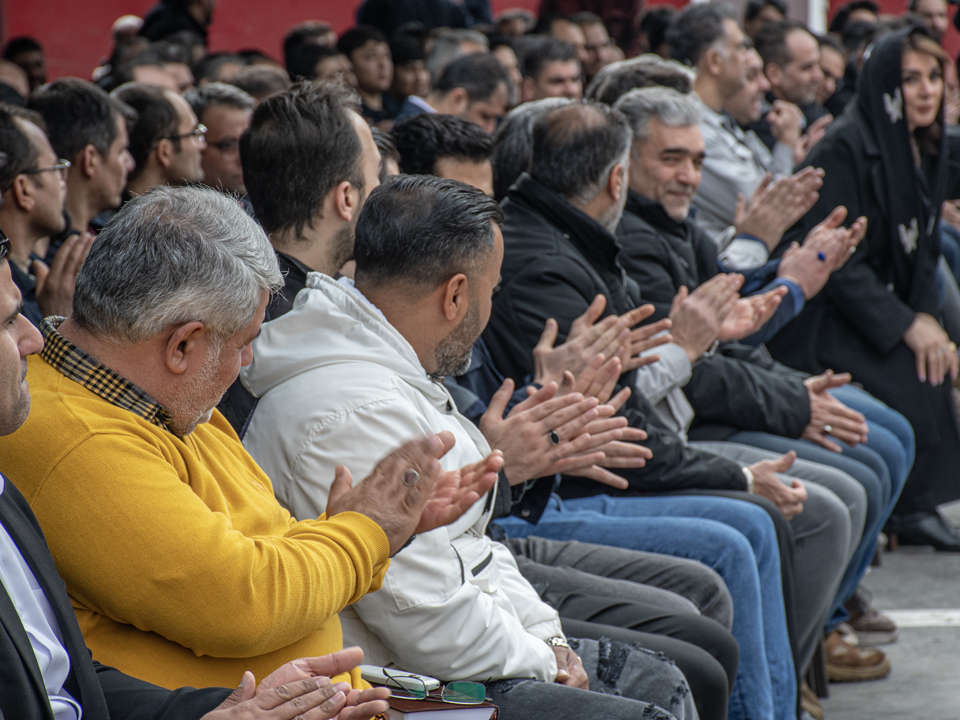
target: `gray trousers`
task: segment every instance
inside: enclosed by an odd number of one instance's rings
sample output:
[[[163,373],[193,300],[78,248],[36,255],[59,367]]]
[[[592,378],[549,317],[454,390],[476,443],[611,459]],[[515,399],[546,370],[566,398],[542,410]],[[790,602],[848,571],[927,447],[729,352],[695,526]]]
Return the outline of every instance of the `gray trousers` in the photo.
[[[739,646],[724,624],[699,613],[700,608],[707,609],[724,622],[732,621],[731,597],[718,573],[697,562],[658,554],[578,542],[529,537],[504,541],[514,554],[520,571],[546,602],[559,611],[567,637],[614,640],[661,653],[678,665],[691,689],[700,720],[726,720],[729,693],[738,672]],[[647,581],[655,582],[663,587],[642,584]]]
[[[696,720],[698,716],[689,687],[679,669],[663,655],[613,641],[583,639],[571,641],[571,648],[579,655],[590,682],[590,691],[532,680],[501,680],[487,684],[487,694],[500,709],[499,720],[553,720],[557,718],[620,720]]]
[[[699,562],[660,554],[574,541],[562,541],[530,537],[504,541],[518,559],[523,558],[554,569],[549,577],[536,575],[536,569],[521,564],[520,569],[532,584],[549,583],[554,592],[574,592],[586,583],[595,594],[631,602],[641,602],[675,613],[696,613],[715,620],[728,630],[732,627],[733,603],[724,581],[716,571]]]
[[[804,511],[789,521],[795,536],[794,565],[798,655],[801,659],[800,671],[807,666],[818,643],[844,571],[857,546],[863,531],[867,500],[862,486],[846,473],[831,467],[798,459],[787,475],[779,476],[786,484],[797,478],[804,482],[808,493]],[[779,454],[736,443],[720,442],[691,442],[691,446],[720,455],[746,466],[763,460],[779,458]]]

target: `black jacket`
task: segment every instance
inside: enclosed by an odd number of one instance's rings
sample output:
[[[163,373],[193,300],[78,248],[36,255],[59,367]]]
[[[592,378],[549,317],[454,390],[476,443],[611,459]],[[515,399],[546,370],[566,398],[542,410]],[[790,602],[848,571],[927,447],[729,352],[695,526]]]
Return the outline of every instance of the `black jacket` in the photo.
[[[505,222],[503,229],[505,251],[499,292],[494,296],[492,315],[483,337],[496,365],[507,376],[519,381],[533,372],[532,352],[549,317],[557,320],[560,332],[558,342],[563,342],[574,319],[583,313],[598,293],[607,297],[606,315],[626,312],[640,303],[638,285],[628,278],[618,261],[620,249],[616,239],[597,222],[524,173],[504,203]],[[631,424],[648,432],[646,444],[654,453],[644,468],[621,472],[631,485],[626,493],[661,492],[684,489],[744,489],[746,483],[739,465],[720,457],[684,446],[677,435],[665,426],[647,401],[634,392],[624,410]],[[594,481],[565,477],[559,492],[564,497],[619,493],[611,488],[598,486]],[[621,377],[623,385],[635,385],[632,372]]]
[[[713,357],[703,359],[694,366],[691,379],[683,389],[696,414],[689,432],[692,440],[724,440],[738,430],[756,430],[793,438],[800,436],[810,419],[809,401],[803,375],[773,361],[764,348],[729,342],[722,345]],[[623,248],[622,257],[629,274],[642,288],[644,301],[654,303],[658,311],[647,321],[651,322],[667,315],[672,300],[682,284],[692,290],[718,272],[716,245],[693,221],[678,223],[669,217],[660,204],[631,192],[617,234]],[[782,305],[782,313],[793,313],[788,306]]]
[[[781,254],[792,240],[802,236],[839,204],[848,208],[847,225],[860,215],[868,217],[867,235],[848,262],[833,274],[822,291],[767,345],[775,357],[787,364],[814,374],[830,368],[838,372],[850,372],[869,392],[907,417],[915,432],[918,450],[941,442],[934,406],[943,401],[935,397],[937,390],[918,383],[913,353],[901,339],[919,311],[940,318],[936,276],[939,247],[936,220],[942,199],[960,197],[960,160],[954,136],[947,139],[939,162],[946,164],[946,182],[937,182],[937,168],[925,161],[923,170],[915,169],[911,160],[900,170],[892,173],[884,167],[894,149],[890,141],[880,141],[877,132],[892,132],[883,109],[869,111],[863,94],[864,84],[876,95],[889,88],[872,88],[872,62],[861,78],[861,91],[808,156],[805,164],[823,168],[826,174],[817,204],[784,238],[774,254]],[[916,249],[906,254],[891,216],[898,204],[890,197],[917,198],[907,213],[919,219]],[[876,47],[895,56],[894,82],[899,83],[899,62],[901,33]],[[871,57],[875,63],[882,58],[875,51]],[[930,222],[934,232],[925,232]]]
[[[5,481],[0,500],[0,523],[6,529],[33,572],[53,611],[60,629],[63,643],[70,657],[71,670],[64,687],[82,707],[84,720],[107,720],[121,718],[136,718],[144,720],[184,720],[199,718],[219,705],[232,691],[220,688],[168,690],[125,675],[119,671],[93,662],[86,647],[72,607],[36,519],[25,500],[11,481]],[[4,587],[0,583],[0,717],[21,720],[53,720],[41,673],[29,640],[14,606]]]

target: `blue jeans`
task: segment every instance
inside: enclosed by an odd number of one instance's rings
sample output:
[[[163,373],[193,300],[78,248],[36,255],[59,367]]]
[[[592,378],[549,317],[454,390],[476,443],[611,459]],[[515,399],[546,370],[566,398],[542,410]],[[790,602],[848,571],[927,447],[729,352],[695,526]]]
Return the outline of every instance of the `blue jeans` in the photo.
[[[732,631],[740,647],[740,665],[730,698],[729,716],[732,720],[775,717],[779,720],[796,717],[796,683],[780,583],[779,555],[773,522],[762,508],[733,499],[706,496],[594,497],[562,501],[555,496],[536,526],[513,516],[496,520],[510,537],[540,536],[553,539],[581,541],[660,553],[700,561],[717,571],[727,584],[735,607]]]

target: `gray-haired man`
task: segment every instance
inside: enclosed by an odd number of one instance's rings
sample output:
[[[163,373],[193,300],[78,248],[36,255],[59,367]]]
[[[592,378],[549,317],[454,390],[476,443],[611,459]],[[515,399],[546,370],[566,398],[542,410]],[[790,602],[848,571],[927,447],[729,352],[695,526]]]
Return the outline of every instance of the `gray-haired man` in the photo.
[[[263,231],[235,202],[214,190],[194,188],[158,188],[128,203],[104,229],[78,277],[72,317],[44,322],[45,349],[30,360],[34,412],[19,433],[0,441],[0,457],[44,527],[87,642],[97,659],[159,685],[236,685],[246,669],[264,676],[291,659],[339,650],[342,643],[337,612],[379,586],[389,561],[412,535],[453,521],[494,484],[501,461],[496,454],[461,472],[442,474],[438,461],[453,444],[445,433],[413,441],[385,457],[363,484],[352,490],[349,473],[342,467],[325,515],[296,522],[276,502],[269,479],[246,452],[214,405],[250,358],[269,295],[282,281],[273,251]],[[338,676],[358,688],[359,672]],[[418,481],[400,483],[413,470]]]

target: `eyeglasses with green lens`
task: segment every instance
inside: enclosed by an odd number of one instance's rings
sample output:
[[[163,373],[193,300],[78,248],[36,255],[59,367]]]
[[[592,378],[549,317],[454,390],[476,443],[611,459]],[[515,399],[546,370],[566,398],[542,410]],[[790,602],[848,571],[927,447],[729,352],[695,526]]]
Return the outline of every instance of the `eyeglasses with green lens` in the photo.
[[[472,682],[452,682],[442,686],[440,695],[430,695],[424,683],[418,676],[400,673],[392,673],[384,670],[385,680],[384,684],[390,691],[391,697],[402,699],[429,700],[446,702],[452,704],[472,705],[483,703],[486,699],[486,689],[482,683]]]

